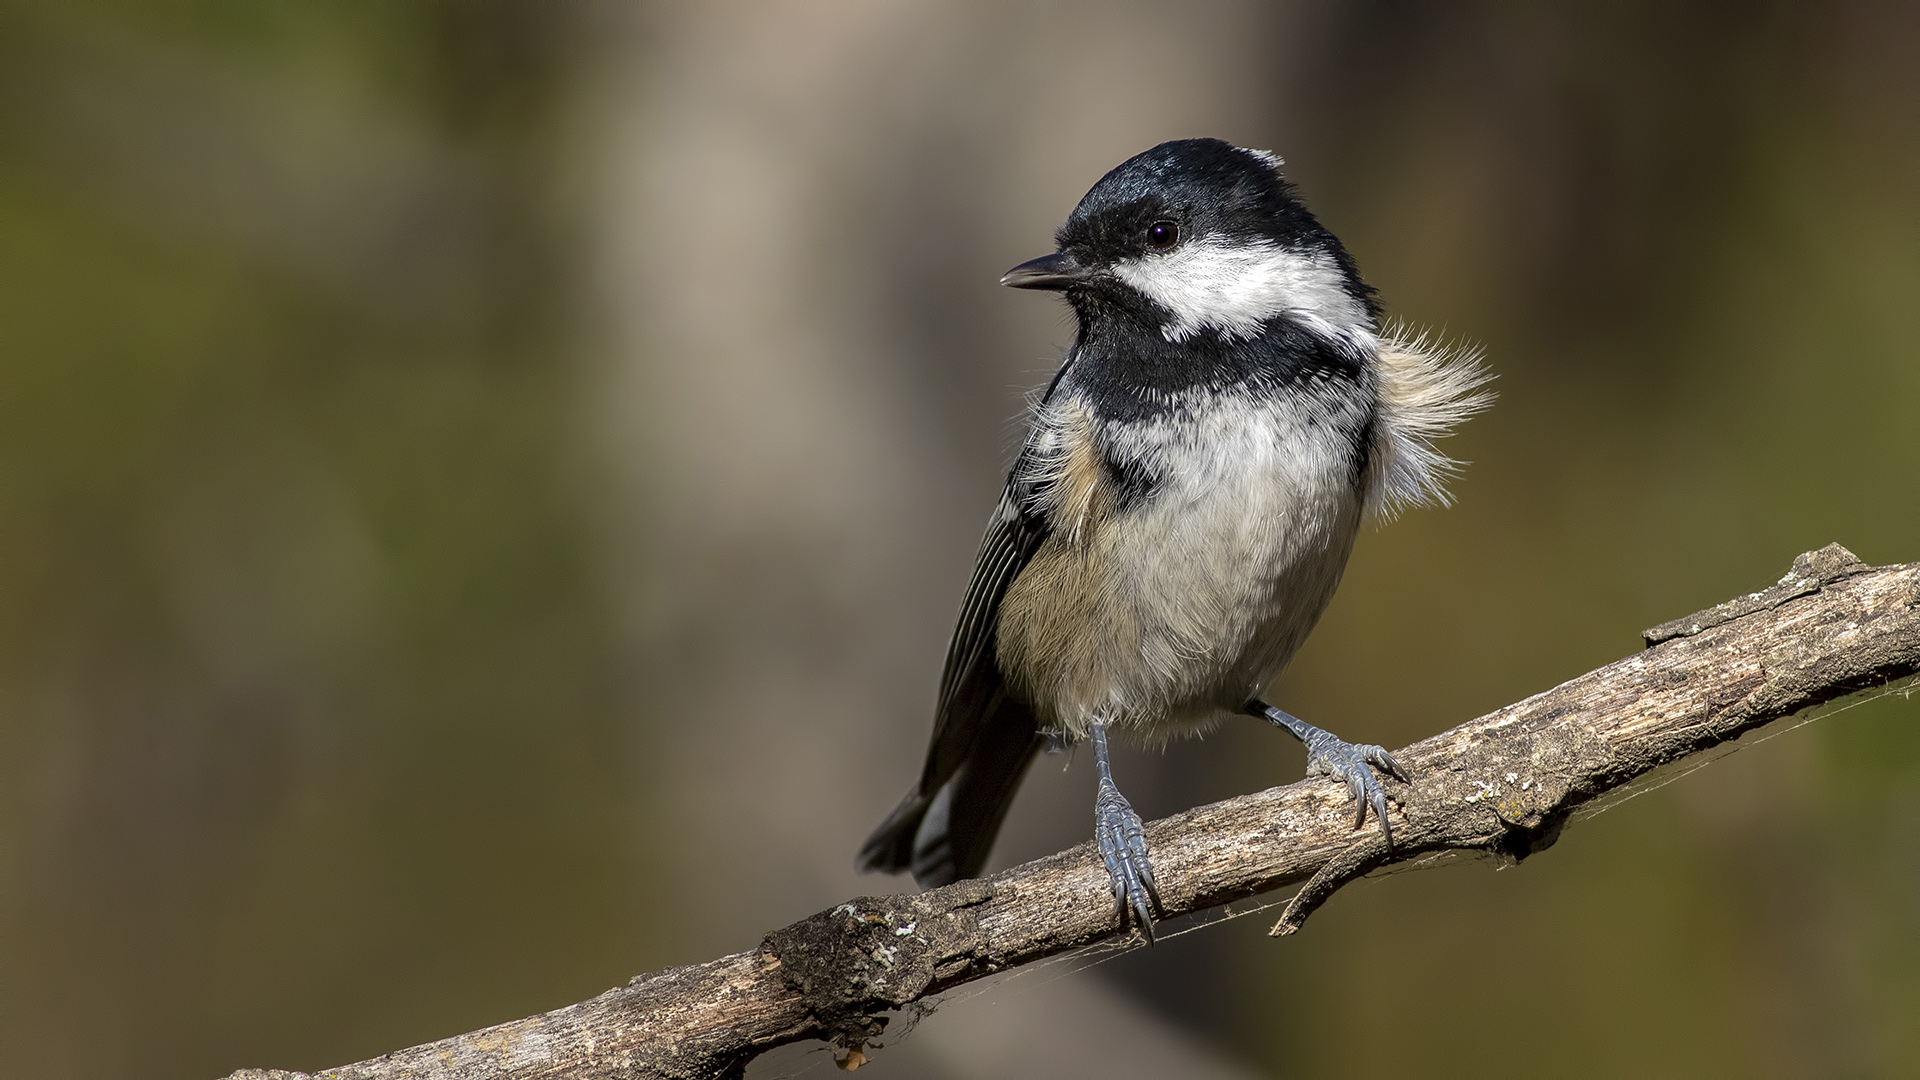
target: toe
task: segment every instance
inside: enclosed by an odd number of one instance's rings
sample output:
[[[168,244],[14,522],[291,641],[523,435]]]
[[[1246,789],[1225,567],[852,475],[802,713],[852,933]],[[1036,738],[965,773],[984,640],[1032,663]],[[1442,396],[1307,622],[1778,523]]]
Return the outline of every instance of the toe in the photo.
[[[1164,904],[1159,893],[1150,861],[1147,857],[1143,847],[1139,854],[1137,865],[1139,872],[1139,882],[1143,890],[1142,901],[1150,900],[1154,910],[1164,910]],[[1142,922],[1151,922],[1147,918]]]
[[[1358,829],[1365,824],[1369,796],[1368,783],[1369,778],[1363,766],[1358,766],[1349,770],[1345,778],[1349,792],[1356,804],[1357,815],[1354,828]]]
[[[1155,907],[1161,906],[1143,827],[1136,815],[1130,815],[1126,832],[1127,848],[1144,896],[1151,898]]]

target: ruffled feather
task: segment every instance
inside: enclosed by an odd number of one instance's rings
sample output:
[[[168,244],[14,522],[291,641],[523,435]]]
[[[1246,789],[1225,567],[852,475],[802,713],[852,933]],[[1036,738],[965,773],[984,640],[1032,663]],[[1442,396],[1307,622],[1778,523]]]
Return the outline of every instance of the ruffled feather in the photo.
[[[1450,505],[1446,484],[1457,472],[1461,464],[1440,451],[1434,443],[1453,433],[1454,428],[1491,405],[1496,395],[1485,388],[1492,378],[1477,347],[1444,343],[1424,333],[1410,334],[1404,326],[1391,325],[1380,335],[1377,352],[1379,409],[1374,429],[1366,503],[1368,513],[1387,520],[1409,507]]]

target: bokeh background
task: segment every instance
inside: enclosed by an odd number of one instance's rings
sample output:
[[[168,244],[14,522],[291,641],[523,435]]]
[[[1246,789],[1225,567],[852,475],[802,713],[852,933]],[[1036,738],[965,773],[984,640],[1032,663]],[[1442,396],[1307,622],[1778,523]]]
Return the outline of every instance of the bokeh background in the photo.
[[[1400,746],[1637,649],[1639,629],[1773,581],[1796,553],[1838,539],[1873,564],[1920,560],[1920,7],[1892,4],[1498,4],[563,0],[0,0],[0,1076],[209,1078],[244,1065],[318,1069],[572,1002],[645,971],[754,946],[763,932],[859,893],[906,886],[852,873],[853,850],[917,772],[946,635],[1029,388],[1047,377],[1070,330],[1057,303],[996,288],[1106,168],[1160,140],[1206,133],[1274,150],[1399,318],[1485,347],[1501,400],[1449,445],[1468,461],[1453,510],[1418,512],[1361,539],[1340,597],[1276,693],[1287,708],[1361,739]],[[1916,1076],[1920,1054],[1920,702],[1891,697],[1767,740],[1569,830],[1561,845],[1514,869],[1473,862],[1356,885],[1285,942],[1263,937],[1272,912],[1221,922],[1144,951],[1060,961],[961,995],[874,1058],[876,1077],[1461,1075]],[[1299,777],[1299,747],[1249,723],[1116,765],[1125,790],[1150,816]],[[996,867],[1086,839],[1092,787],[1086,758],[1043,758],[1011,816]],[[754,1076],[829,1075],[828,1055],[801,1047],[757,1064]]]

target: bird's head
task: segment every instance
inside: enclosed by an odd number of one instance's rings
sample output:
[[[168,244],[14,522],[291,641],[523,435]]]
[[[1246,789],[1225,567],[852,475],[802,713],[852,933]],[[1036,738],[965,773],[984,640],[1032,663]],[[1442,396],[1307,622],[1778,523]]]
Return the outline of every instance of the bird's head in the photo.
[[[1318,332],[1343,336],[1372,329],[1377,312],[1373,298],[1344,248],[1295,197],[1275,155],[1205,138],[1165,142],[1122,163],[1093,186],[1057,233],[1057,252],[1016,266],[1001,279],[1011,287],[1062,291],[1084,323],[1115,318],[1152,325],[1169,341],[1178,342],[1209,332],[1229,339],[1255,337],[1273,318],[1291,318]]]

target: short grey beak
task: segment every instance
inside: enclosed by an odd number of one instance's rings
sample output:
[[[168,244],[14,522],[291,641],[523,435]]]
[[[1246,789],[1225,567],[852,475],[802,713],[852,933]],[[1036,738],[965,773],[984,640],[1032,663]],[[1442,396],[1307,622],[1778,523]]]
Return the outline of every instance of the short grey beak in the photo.
[[[1008,271],[999,281],[1003,285],[1016,288],[1060,291],[1085,280],[1088,272],[1065,252],[1057,252],[1021,264]]]

